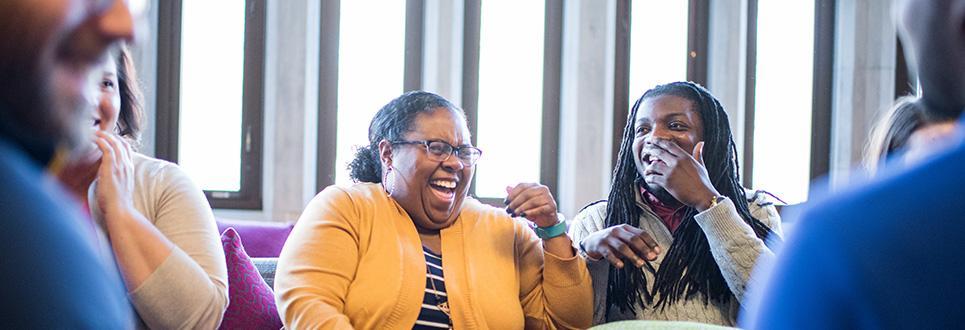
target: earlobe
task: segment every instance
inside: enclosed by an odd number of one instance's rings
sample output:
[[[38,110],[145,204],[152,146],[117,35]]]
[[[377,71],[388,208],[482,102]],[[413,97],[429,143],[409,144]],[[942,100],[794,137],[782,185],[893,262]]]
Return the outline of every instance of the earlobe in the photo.
[[[383,139],[383,140],[379,142],[378,147],[379,158],[381,162],[389,167],[392,165],[392,144],[387,140]]]

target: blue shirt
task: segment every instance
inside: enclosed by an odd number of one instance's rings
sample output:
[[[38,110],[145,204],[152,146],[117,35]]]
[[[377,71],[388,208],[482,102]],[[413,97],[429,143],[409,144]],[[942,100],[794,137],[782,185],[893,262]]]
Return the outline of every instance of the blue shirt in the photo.
[[[965,325],[965,145],[960,140],[949,151],[910,169],[889,174],[880,180],[818,202],[804,211],[795,232],[789,238],[770,275],[759,290],[762,294],[759,304],[752,304],[742,326],[757,329],[805,328],[840,329],[920,328],[924,329],[959,328]]]
[[[90,234],[92,229],[81,226],[85,220],[80,217],[76,205],[72,205],[57,184],[45,174],[39,164],[0,135],[0,250],[0,328],[71,329],[113,329],[132,328],[134,323],[123,285],[115,268],[107,266],[95,251]]]

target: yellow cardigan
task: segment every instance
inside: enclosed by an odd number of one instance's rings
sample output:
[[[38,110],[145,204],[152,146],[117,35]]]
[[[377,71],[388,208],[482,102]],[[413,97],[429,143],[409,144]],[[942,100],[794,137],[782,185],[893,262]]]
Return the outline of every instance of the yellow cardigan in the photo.
[[[359,184],[349,187],[329,186],[312,200],[300,218],[284,247],[278,263],[275,283],[276,299],[285,326],[290,329],[412,329],[420,311],[426,282],[426,266],[420,238],[413,223],[404,210],[376,184]],[[593,294],[591,280],[583,259],[576,257],[564,259],[543,252],[541,241],[524,222],[511,219],[504,211],[467,198],[459,218],[449,227],[441,231],[443,266],[453,325],[457,329],[585,328],[591,326]]]

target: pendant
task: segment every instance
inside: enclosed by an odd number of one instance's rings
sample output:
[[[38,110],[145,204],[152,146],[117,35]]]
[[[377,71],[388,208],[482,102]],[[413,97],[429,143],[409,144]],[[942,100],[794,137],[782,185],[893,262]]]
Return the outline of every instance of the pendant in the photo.
[[[444,301],[442,302],[441,302],[436,305],[442,312],[448,316],[450,316],[450,309],[448,303],[448,301]]]

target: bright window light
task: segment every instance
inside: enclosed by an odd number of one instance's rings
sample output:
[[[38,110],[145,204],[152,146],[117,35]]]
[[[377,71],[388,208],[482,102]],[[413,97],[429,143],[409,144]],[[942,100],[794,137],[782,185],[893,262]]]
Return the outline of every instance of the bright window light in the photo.
[[[505,187],[523,182],[538,182],[540,175],[541,131],[542,114],[545,1],[486,0],[481,2],[478,116],[477,127],[476,143],[484,152],[477,165],[476,180],[476,196],[483,198],[502,198],[506,196]]]
[[[631,107],[642,94],[657,85],[687,80],[688,32],[688,20],[689,4],[687,0],[633,0],[631,6],[630,56],[629,89],[629,103]]]
[[[340,8],[339,61],[338,66],[336,180],[336,184],[350,184],[348,165],[354,158],[356,147],[368,145],[368,127],[376,112],[391,100],[401,95],[403,91],[405,28],[405,1],[392,0],[374,1],[341,1]]]
[[[788,1],[770,0],[759,0],[757,27],[757,56],[754,123],[753,175],[752,180],[754,188],[767,190],[789,203],[796,204],[806,200],[810,181],[810,163],[814,30],[814,18],[815,6],[813,0]]]
[[[181,166],[205,191],[239,191],[241,172],[242,109],[245,27],[245,2],[233,0],[207,0],[203,1],[184,1],[182,6],[180,92],[180,114],[178,160]]]

